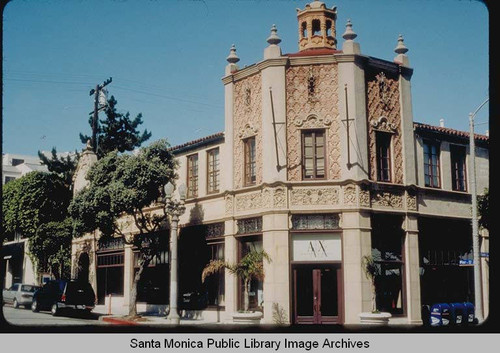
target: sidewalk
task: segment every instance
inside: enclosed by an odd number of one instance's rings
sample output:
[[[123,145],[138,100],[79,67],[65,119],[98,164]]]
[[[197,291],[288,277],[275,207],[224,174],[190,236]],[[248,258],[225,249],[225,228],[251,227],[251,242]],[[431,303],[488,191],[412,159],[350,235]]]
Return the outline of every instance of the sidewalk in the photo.
[[[98,305],[94,308],[93,313],[101,315],[98,319],[110,324],[119,325],[163,325],[168,326],[172,325],[166,318],[165,313],[149,312],[142,312],[138,311],[139,318],[136,320],[132,320],[125,318],[128,314],[128,308],[124,307],[112,307],[111,315],[108,314],[108,307],[104,305]],[[214,320],[209,320],[202,318],[192,318],[184,316],[181,316],[180,325],[214,325],[225,324],[222,322],[218,322]]]

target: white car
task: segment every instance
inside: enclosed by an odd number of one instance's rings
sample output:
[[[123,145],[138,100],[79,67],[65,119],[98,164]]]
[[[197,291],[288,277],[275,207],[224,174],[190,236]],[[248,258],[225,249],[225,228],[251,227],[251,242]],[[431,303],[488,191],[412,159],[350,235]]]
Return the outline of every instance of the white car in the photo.
[[[31,306],[34,292],[41,287],[33,285],[19,283],[15,283],[8,289],[3,290],[3,302],[12,304],[14,308],[18,308],[20,305],[24,305],[27,309]]]

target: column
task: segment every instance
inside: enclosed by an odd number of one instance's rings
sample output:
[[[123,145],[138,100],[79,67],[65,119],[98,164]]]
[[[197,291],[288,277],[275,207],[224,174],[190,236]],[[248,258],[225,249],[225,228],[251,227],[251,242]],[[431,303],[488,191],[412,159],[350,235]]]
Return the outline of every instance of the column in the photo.
[[[124,247],[124,286],[123,305],[128,307],[130,304],[130,291],[134,278],[134,257],[132,248],[132,244],[125,244]]]
[[[421,315],[420,279],[420,267],[418,235],[419,233],[417,216],[413,215],[406,215],[404,222],[404,229],[405,233],[404,246],[405,260],[404,258],[405,277],[406,281],[405,285],[406,299],[406,308],[408,323],[411,324],[422,324]]]
[[[355,211],[353,212],[343,212],[342,217],[342,225],[343,233],[342,237],[343,249],[343,259],[342,263],[343,271],[344,293],[344,324],[359,324],[360,320],[358,315],[362,312],[371,312],[371,285],[362,268],[362,258],[366,255],[371,255],[371,222],[369,213]]]
[[[225,274],[225,304],[226,320],[232,321],[232,313],[237,312],[238,296],[238,285],[237,287],[238,282],[236,277],[228,271],[226,269]],[[225,222],[225,241],[224,245],[225,257],[225,261],[230,263],[234,263],[237,261],[237,257],[238,245],[237,240],[234,236],[234,220],[230,220]]]
[[[289,243],[288,220],[288,213],[283,214],[269,214],[263,216],[263,248],[269,255],[271,259],[270,264],[264,259],[264,271],[265,275],[263,288],[264,294],[264,312],[263,323],[268,324],[273,324],[273,304],[277,304],[279,309],[285,309],[287,323],[291,322],[290,308],[291,304],[290,292]]]

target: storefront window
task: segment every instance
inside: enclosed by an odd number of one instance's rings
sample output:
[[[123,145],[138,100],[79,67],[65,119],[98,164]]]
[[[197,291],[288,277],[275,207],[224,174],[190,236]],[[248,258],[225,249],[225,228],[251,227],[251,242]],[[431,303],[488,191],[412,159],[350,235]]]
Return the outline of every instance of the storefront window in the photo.
[[[263,311],[263,281],[254,279],[250,281],[249,298],[249,310],[252,311]],[[240,238],[239,255],[239,260],[241,260],[245,255],[254,250],[258,251],[262,251],[263,247],[262,236],[256,236]],[[243,310],[244,296],[244,285],[242,280],[240,278],[239,283],[239,295],[240,299],[239,303],[239,308]]]
[[[225,272],[226,271],[222,270],[208,277],[205,282],[206,288],[208,295],[208,305],[223,306],[225,301]],[[208,244],[210,255],[210,260],[224,260],[224,243],[210,243]]]

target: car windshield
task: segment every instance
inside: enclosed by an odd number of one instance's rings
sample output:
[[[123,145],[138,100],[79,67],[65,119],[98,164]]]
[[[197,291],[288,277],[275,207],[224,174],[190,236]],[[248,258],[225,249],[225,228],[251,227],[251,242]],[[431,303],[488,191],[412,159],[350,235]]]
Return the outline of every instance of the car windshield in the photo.
[[[21,291],[26,292],[34,292],[39,288],[38,286],[28,285],[22,285],[21,290]]]

